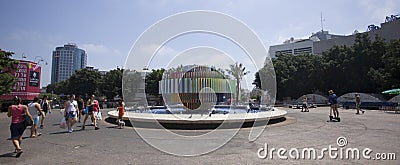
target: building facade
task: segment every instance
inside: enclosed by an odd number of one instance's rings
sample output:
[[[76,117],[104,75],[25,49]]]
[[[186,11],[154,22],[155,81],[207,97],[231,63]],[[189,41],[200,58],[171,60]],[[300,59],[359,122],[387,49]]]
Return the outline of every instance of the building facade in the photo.
[[[356,33],[346,36],[329,34],[329,31],[321,31],[312,34],[308,39],[294,39],[292,38],[286,41],[282,44],[270,46],[268,54],[269,52],[270,57],[274,58],[277,54],[281,54],[285,55],[290,54],[296,55],[301,54],[315,54],[322,55],[323,52],[331,48],[336,45],[344,45],[349,46],[353,45],[356,37]],[[382,26],[363,33],[367,33],[371,40],[375,40],[374,39],[376,35],[386,40],[387,42],[393,39],[400,39],[400,19],[394,19],[394,20],[380,24]]]
[[[87,64],[87,55],[85,51],[81,49],[80,50],[76,44],[69,43],[61,47],[56,47],[55,51],[53,51],[52,60],[52,64],[51,83],[54,83],[66,80],[78,70],[85,68]]]
[[[323,41],[329,40],[333,40],[344,37],[346,36],[344,36],[329,34],[329,32],[327,31],[319,31],[316,33],[312,33],[312,35],[307,39],[297,39],[291,38],[288,40],[286,40],[283,44],[275,45],[269,47],[269,55],[272,57],[276,57],[276,54],[281,54],[285,55],[290,54],[296,55],[303,54],[316,54],[316,53],[315,49],[320,50],[316,44],[317,43]]]

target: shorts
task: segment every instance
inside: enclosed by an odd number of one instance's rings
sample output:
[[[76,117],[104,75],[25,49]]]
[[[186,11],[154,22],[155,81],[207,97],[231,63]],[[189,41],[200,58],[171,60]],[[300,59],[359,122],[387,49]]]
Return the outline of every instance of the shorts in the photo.
[[[307,108],[307,104],[302,104],[303,109],[304,108]]]
[[[68,112],[66,118],[67,121],[69,118],[73,118],[71,119],[76,118],[77,118],[77,112],[75,111],[70,111],[72,112]]]
[[[22,123],[11,123],[10,127],[11,135],[11,139],[13,140],[17,139],[21,136],[22,136],[26,128],[26,125],[25,127],[24,122],[20,122]]]
[[[89,106],[88,109],[88,113],[89,115],[93,114],[94,110],[94,107],[93,106]]]
[[[360,109],[360,104],[356,104],[355,108],[356,106],[356,109]]]
[[[37,117],[33,117],[33,125],[38,125],[39,121],[40,121],[40,117],[38,115]]]
[[[336,104],[331,104],[331,106],[330,104],[331,108],[337,108],[338,105]]]

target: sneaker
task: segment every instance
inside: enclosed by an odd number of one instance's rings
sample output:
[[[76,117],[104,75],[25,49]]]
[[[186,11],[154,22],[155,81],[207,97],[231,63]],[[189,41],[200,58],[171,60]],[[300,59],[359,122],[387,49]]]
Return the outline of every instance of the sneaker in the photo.
[[[40,129],[43,129],[43,125],[40,125]]]
[[[95,127],[95,130],[101,129],[99,127]]]
[[[85,125],[82,125],[82,130],[85,130]]]

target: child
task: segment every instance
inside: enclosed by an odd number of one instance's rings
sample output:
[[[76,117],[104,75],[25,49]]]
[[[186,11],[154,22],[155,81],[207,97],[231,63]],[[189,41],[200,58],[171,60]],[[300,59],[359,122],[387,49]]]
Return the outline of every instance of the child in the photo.
[[[118,124],[118,126],[121,130],[125,125],[125,124],[123,120],[124,110],[124,104],[123,100],[120,100],[118,106],[117,110],[118,112],[118,122],[117,120]]]

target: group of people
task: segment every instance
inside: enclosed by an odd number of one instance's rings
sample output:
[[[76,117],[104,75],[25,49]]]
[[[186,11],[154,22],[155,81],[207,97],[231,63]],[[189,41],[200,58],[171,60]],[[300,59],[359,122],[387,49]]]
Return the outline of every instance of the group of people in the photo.
[[[96,117],[97,112],[98,114],[100,109],[98,101],[96,100],[94,95],[91,95],[91,96],[86,103],[86,107],[84,101],[82,97],[80,96],[79,95],[77,100],[75,100],[75,95],[71,95],[69,96],[68,97],[68,101],[65,101],[64,106],[65,107],[64,114],[65,119],[67,124],[68,132],[72,133],[73,131],[73,127],[76,122],[81,122],[82,115],[85,115],[81,129],[85,131],[85,125],[88,118],[90,116],[94,126],[94,129],[97,130],[99,129]],[[87,111],[85,111],[85,108],[87,108]]]
[[[20,157],[23,152],[21,146],[22,140],[22,136],[26,128],[29,126],[31,131],[30,135],[31,139],[42,135],[37,129],[44,129],[44,122],[47,115],[52,112],[50,101],[48,100],[48,96],[45,96],[41,99],[35,97],[32,102],[27,105],[28,106],[22,104],[22,99],[18,97],[14,97],[14,103],[10,106],[8,108],[7,116],[11,118],[10,130],[11,134],[11,139],[13,144],[15,148],[16,157]],[[70,95],[64,103],[64,107],[63,116],[66,122],[68,132],[73,133],[73,127],[76,122],[81,122],[81,118],[84,117],[83,123],[81,127],[83,131],[88,118],[90,117],[95,130],[99,129],[97,120],[96,115],[100,110],[99,103],[92,94],[86,103],[80,95],[75,101],[75,95]],[[119,122],[123,123],[124,108],[124,104],[122,100],[120,100],[118,109],[119,113]]]
[[[334,116],[334,118],[339,118],[338,104],[337,97],[333,90],[329,90],[328,93],[329,93],[328,100],[329,102],[331,107],[330,112],[330,116],[332,116],[332,111]],[[361,110],[361,99],[360,94],[356,93],[355,94],[355,102],[356,114],[360,114],[360,110],[364,115],[365,110]]]
[[[31,120],[27,123],[32,123],[31,128],[31,133],[29,137],[34,138],[41,135],[38,131],[38,126],[40,122],[40,126],[39,128],[43,129],[44,125],[44,120],[47,114],[47,113],[51,113],[51,108],[50,103],[47,96],[44,96],[42,100],[37,97],[34,98],[33,102],[29,103],[28,106],[22,104],[22,99],[15,96],[13,105],[9,106],[7,116],[12,118],[10,126],[11,138],[13,144],[15,148],[16,157],[19,157],[22,153],[21,142],[22,144],[22,136],[24,132],[28,125],[26,124],[25,120]]]
[[[332,111],[333,113],[333,118],[339,118],[338,104],[337,97],[333,90],[329,90],[328,93],[329,93],[328,100],[328,101],[330,105],[330,116],[332,116]],[[365,111],[360,108],[361,103],[361,99],[360,94],[356,93],[355,96],[355,102],[356,114],[360,114],[360,110],[361,111],[363,115]],[[301,112],[309,112],[308,107],[307,98],[304,94],[302,101],[303,99],[303,102]]]

